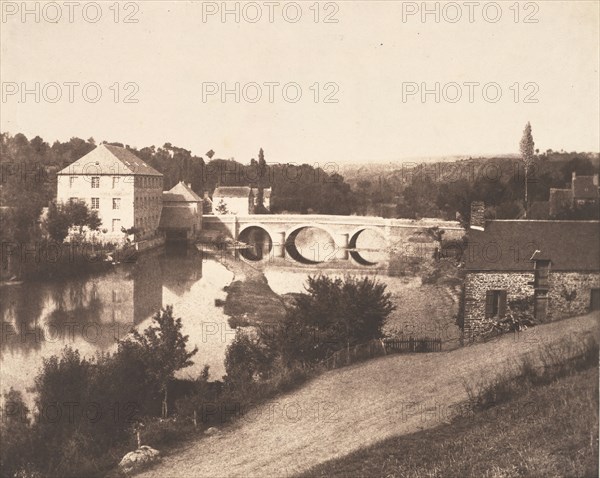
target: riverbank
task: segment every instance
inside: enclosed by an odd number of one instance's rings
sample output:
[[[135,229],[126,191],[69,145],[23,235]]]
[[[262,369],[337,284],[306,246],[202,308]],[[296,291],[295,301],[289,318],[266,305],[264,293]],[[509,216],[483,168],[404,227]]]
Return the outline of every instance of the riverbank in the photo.
[[[232,282],[225,288],[227,295],[224,304],[224,313],[230,317],[229,322],[232,329],[241,326],[258,326],[267,324],[280,323],[286,312],[284,298],[273,291],[269,285],[264,273],[259,268],[240,259],[235,257],[233,253],[220,251],[216,248],[210,249],[203,245],[202,252],[211,258],[216,260],[234,274]]]

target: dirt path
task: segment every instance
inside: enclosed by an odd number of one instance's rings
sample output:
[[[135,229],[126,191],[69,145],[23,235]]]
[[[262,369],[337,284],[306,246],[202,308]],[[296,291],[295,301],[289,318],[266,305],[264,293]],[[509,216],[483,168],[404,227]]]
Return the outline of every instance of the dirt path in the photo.
[[[324,461],[337,457],[395,435],[400,435],[435,426],[448,419],[459,404],[468,398],[462,380],[476,380],[484,374],[490,377],[500,371],[509,357],[517,357],[538,350],[546,344],[561,343],[567,336],[577,337],[590,333],[598,334],[598,316],[585,316],[536,327],[516,336],[508,335],[491,342],[442,353],[389,356],[326,373],[301,388],[257,409],[220,434],[194,441],[139,477],[244,477],[287,476],[307,470]]]

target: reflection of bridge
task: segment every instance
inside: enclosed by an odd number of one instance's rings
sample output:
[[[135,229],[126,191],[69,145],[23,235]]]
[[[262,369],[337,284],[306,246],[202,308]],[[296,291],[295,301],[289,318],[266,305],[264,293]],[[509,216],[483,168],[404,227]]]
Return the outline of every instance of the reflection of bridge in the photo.
[[[461,236],[464,230],[454,221],[443,221],[436,219],[423,219],[418,221],[407,219],[387,219],[379,217],[357,216],[303,215],[274,215],[246,215],[242,216],[228,215],[206,215],[203,219],[203,230],[218,231],[222,234],[239,242],[247,242],[248,234],[252,231],[261,232],[266,239],[269,251],[276,257],[285,257],[286,253],[292,257],[299,256],[295,240],[303,230],[310,229],[324,231],[330,236],[329,251],[324,250],[325,258],[343,260],[351,258],[360,264],[372,264],[359,254],[367,248],[356,248],[362,234],[370,230],[369,237],[379,237],[384,251],[388,252],[404,242],[434,243],[430,236],[425,231],[433,226],[447,231],[446,237]]]

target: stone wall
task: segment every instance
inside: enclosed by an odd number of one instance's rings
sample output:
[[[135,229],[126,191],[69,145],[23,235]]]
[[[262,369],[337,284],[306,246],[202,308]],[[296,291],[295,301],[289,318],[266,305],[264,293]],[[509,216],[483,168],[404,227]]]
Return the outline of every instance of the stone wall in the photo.
[[[513,273],[467,272],[465,279],[464,308],[464,334],[466,339],[480,334],[484,331],[489,329],[490,322],[485,318],[486,292],[492,289],[507,290],[507,303],[517,300],[533,297],[533,287],[527,283],[533,281],[534,276],[533,272]]]
[[[579,315],[588,312],[590,307],[591,293],[591,288],[600,288],[600,273],[551,272],[549,278],[550,285],[549,296],[549,304],[548,313],[550,320]]]
[[[495,289],[507,291],[507,305],[514,301],[528,298],[533,300],[534,294],[533,286],[528,283],[534,281],[534,272],[509,272],[505,273],[485,272],[467,272],[465,279],[463,331],[465,338],[472,338],[489,329],[490,322],[485,317],[486,291]],[[550,289],[548,295],[548,321],[584,314],[590,310],[591,288],[600,288],[600,273],[594,272],[551,272],[549,276]]]

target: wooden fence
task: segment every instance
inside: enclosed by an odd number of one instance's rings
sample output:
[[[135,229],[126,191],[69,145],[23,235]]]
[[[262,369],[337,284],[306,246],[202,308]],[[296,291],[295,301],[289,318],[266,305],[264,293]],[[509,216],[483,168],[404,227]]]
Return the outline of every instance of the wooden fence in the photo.
[[[441,338],[410,338],[406,339],[390,339],[372,340],[366,343],[352,346],[347,349],[339,350],[323,362],[324,366],[329,369],[337,368],[374,357],[400,353],[416,353],[439,352],[442,348],[442,342]]]

